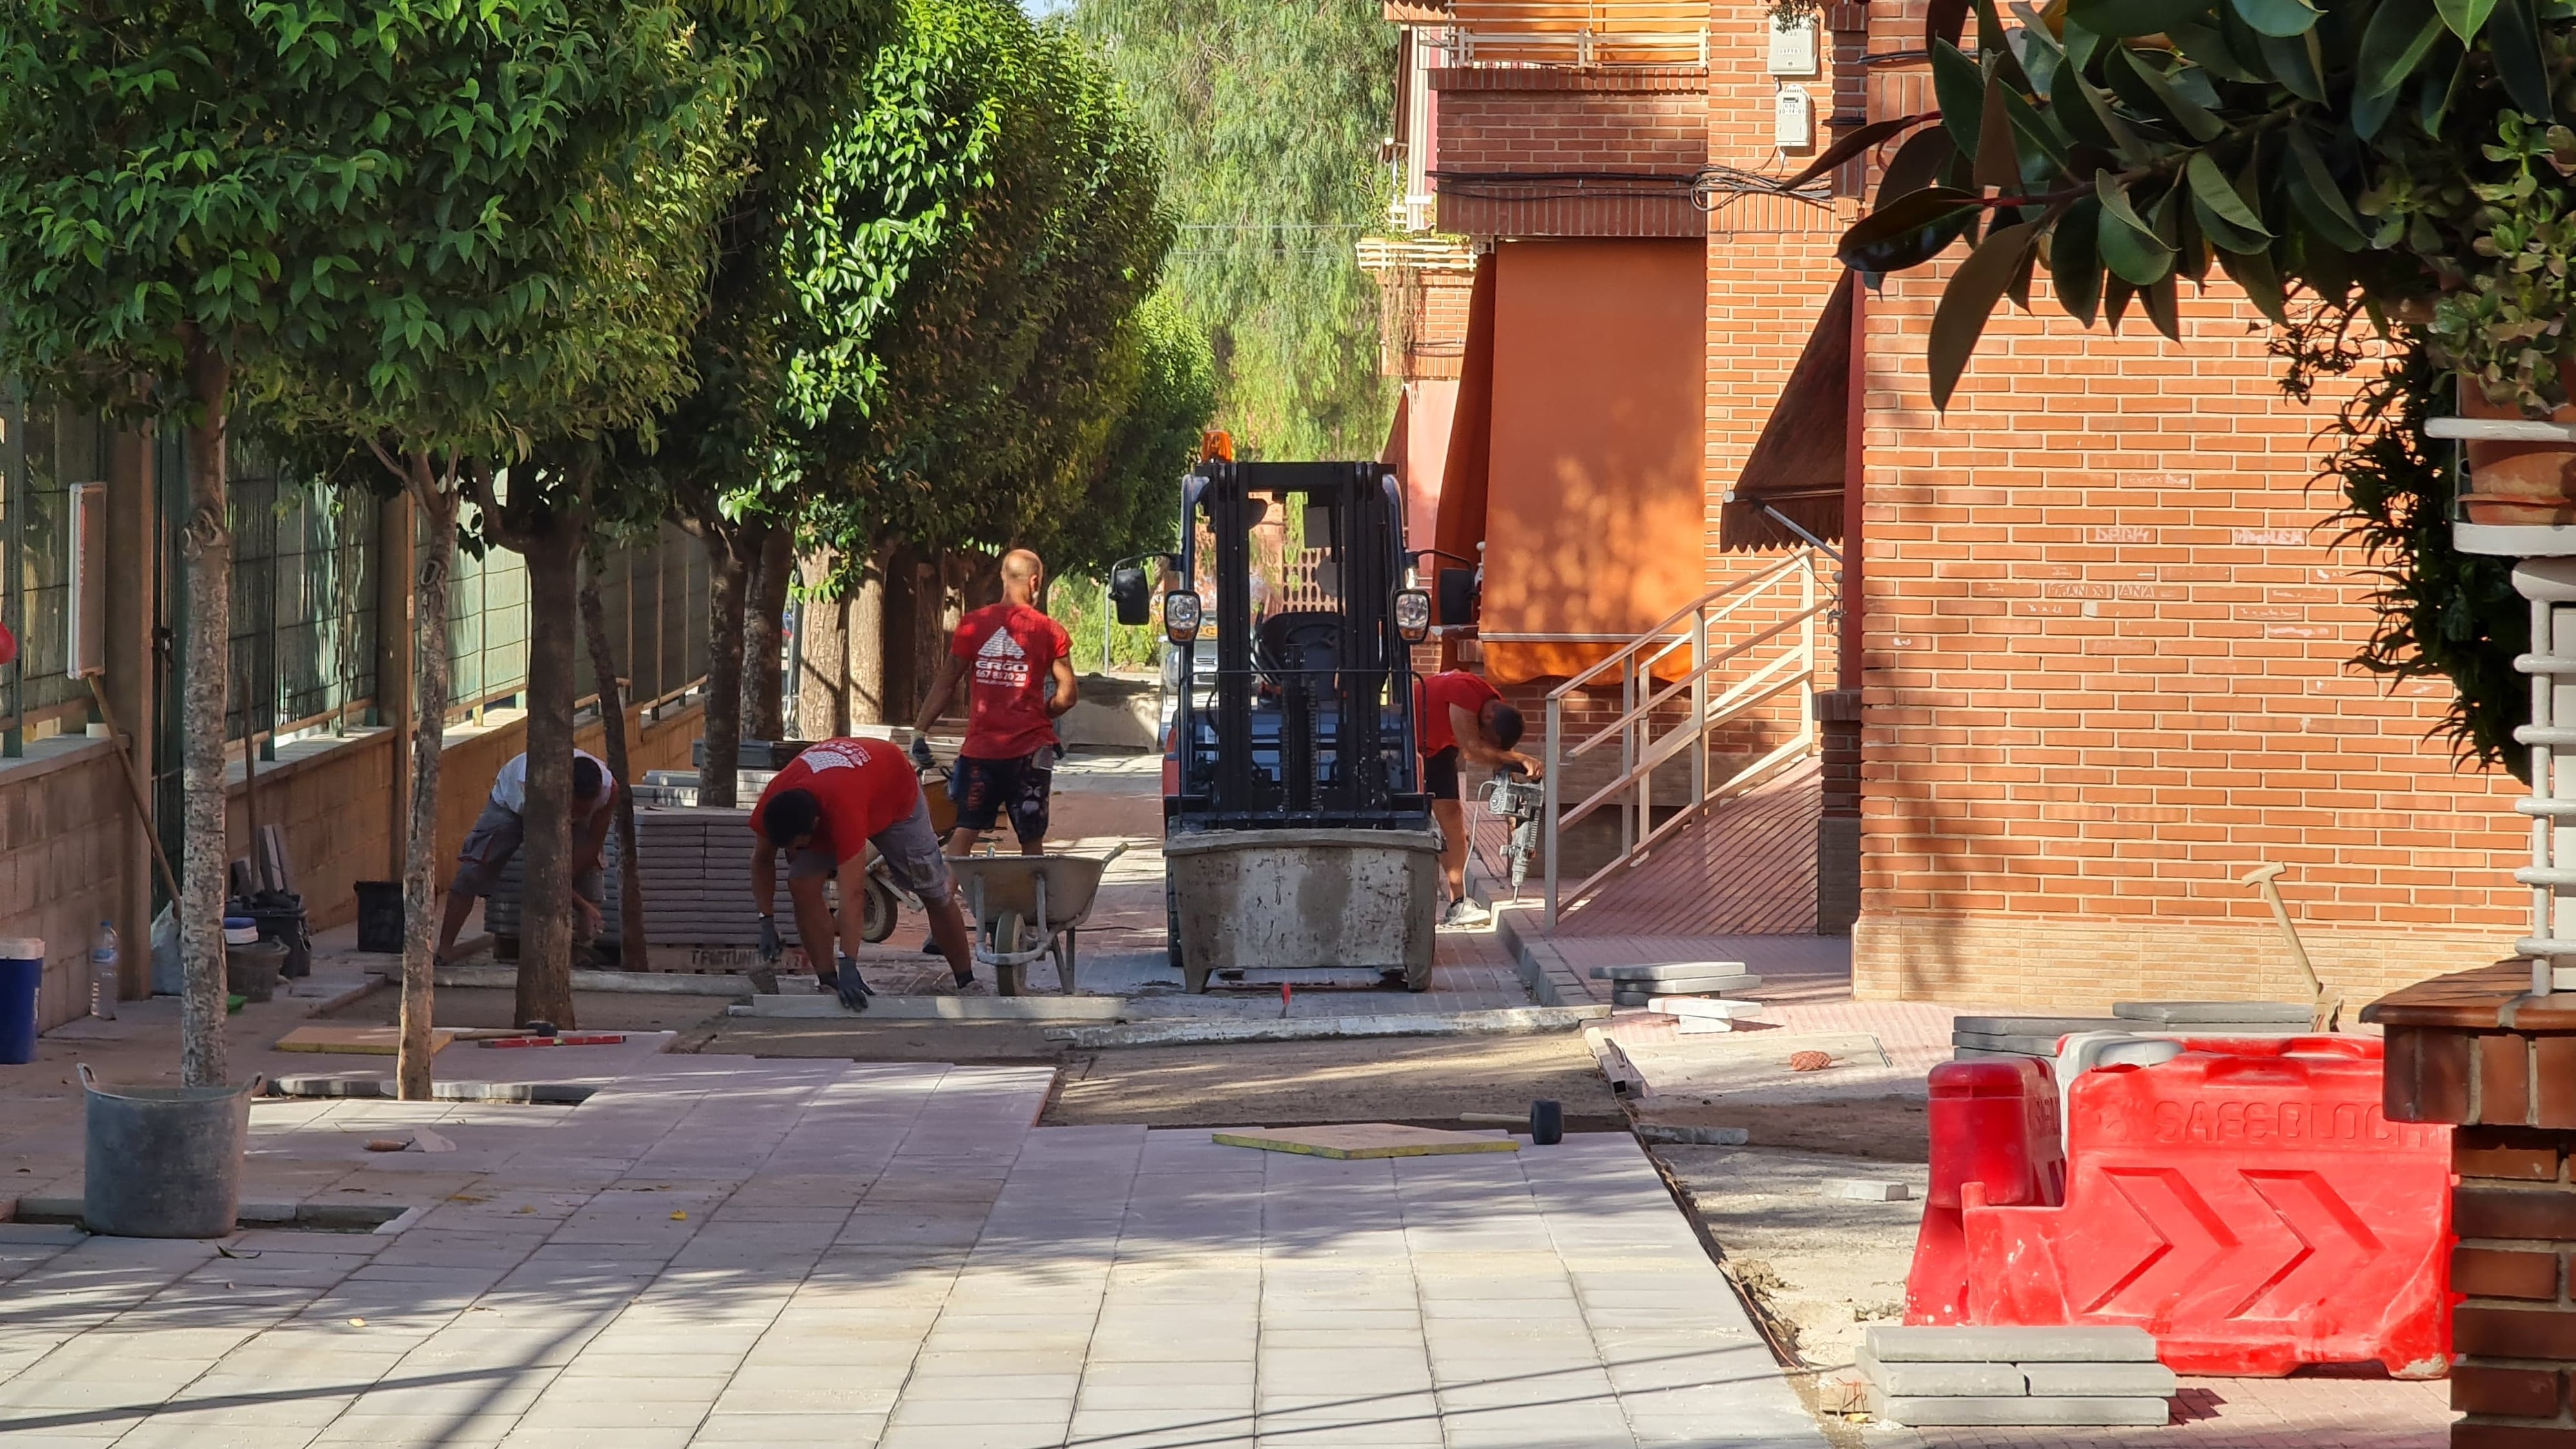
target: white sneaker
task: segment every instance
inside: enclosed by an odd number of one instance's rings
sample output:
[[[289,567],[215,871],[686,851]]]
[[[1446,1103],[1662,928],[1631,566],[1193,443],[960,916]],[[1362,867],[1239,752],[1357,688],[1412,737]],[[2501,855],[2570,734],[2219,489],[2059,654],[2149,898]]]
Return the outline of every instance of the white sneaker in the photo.
[[[1452,902],[1440,923],[1445,926],[1463,928],[1477,928],[1491,925],[1493,919],[1491,913],[1471,900],[1462,898]]]

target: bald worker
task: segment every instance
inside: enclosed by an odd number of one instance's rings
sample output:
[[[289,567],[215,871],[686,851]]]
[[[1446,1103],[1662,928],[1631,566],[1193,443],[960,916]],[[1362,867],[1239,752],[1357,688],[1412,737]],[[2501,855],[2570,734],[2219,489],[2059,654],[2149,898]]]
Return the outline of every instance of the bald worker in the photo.
[[[914,762],[926,770],[934,763],[925,735],[948,705],[961,679],[969,684],[969,724],[948,788],[959,812],[946,846],[951,857],[968,855],[1006,813],[1024,855],[1041,855],[1048,824],[1051,772],[1059,742],[1052,721],[1075,705],[1078,690],[1066,630],[1036,606],[1045,572],[1037,554],[1016,548],[1001,558],[1002,602],[966,613],[953,635],[949,654],[915,723]]]

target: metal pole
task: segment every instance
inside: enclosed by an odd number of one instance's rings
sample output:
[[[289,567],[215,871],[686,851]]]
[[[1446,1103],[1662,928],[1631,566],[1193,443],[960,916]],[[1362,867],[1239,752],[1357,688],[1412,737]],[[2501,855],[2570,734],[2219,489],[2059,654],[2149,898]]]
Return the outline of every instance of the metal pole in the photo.
[[[1557,923],[1559,901],[1558,820],[1562,702],[1552,693],[1546,700],[1543,791],[1543,825],[1545,864],[1544,889],[1544,916],[1546,929],[1552,933]]]

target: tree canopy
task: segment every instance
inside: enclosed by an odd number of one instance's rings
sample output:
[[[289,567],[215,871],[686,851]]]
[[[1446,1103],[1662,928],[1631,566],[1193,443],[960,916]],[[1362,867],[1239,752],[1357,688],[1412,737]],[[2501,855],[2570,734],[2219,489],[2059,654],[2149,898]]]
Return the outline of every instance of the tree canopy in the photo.
[[[1185,318],[1211,339],[1218,417],[1248,458],[1375,457],[1392,416],[1394,387],[1379,371],[1377,289],[1356,263],[1355,242],[1384,223],[1392,180],[1377,155],[1393,104],[1396,35],[1375,0],[1282,4],[1274,0],[1078,0],[1071,12],[1074,29],[1094,42],[1164,159],[1167,198],[1180,229],[1166,284]]]

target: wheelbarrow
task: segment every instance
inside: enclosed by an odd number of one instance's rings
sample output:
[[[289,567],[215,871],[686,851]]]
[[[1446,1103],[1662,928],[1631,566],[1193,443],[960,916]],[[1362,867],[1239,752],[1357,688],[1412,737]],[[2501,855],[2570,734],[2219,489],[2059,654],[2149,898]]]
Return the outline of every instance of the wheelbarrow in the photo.
[[[951,858],[948,863],[962,886],[966,911],[973,925],[975,961],[992,968],[999,996],[1019,996],[1023,968],[1044,956],[1054,956],[1062,994],[1075,993],[1078,930],[1091,913],[1105,869],[1128,848],[1122,844],[1103,857],[996,855]],[[1037,945],[1021,949],[1026,929],[1034,927]]]

